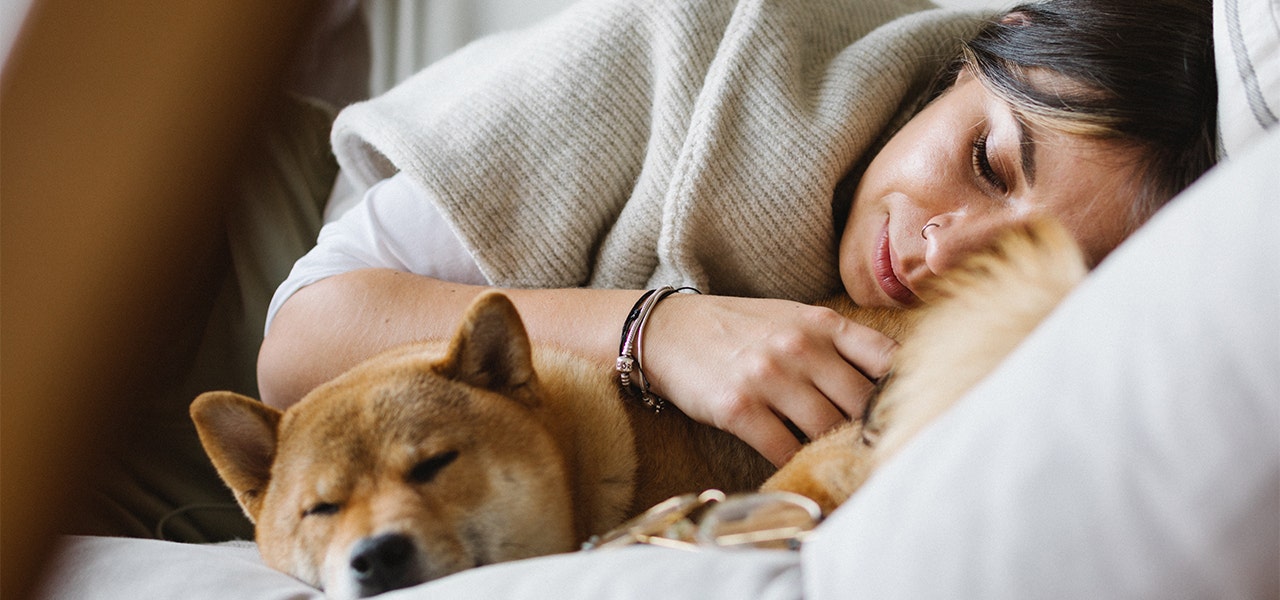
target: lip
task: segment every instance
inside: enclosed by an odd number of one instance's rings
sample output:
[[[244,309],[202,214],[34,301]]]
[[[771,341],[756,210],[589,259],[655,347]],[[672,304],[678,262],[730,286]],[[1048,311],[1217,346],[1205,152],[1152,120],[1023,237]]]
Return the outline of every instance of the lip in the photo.
[[[892,300],[904,306],[911,306],[919,303],[919,298],[899,279],[893,266],[888,225],[887,219],[878,238],[872,263],[873,273],[876,280],[882,291]]]

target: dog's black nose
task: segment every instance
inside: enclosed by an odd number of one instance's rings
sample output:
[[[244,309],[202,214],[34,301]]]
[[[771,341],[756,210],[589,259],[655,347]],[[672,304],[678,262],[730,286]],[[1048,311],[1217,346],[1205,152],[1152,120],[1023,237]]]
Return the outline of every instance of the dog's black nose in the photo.
[[[359,586],[362,598],[419,583],[415,567],[415,546],[411,539],[401,534],[384,534],[363,539],[356,543],[352,550],[350,558],[350,567],[353,578]]]

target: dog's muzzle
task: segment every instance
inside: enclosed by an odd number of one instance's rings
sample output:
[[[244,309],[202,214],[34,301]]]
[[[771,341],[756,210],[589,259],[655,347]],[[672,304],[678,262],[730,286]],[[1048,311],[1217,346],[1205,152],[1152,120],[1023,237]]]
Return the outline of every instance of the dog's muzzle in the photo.
[[[407,587],[421,582],[416,565],[416,545],[407,535],[391,533],[363,539],[356,543],[351,551],[349,564],[350,574],[358,588],[360,597],[368,597],[392,590]]]

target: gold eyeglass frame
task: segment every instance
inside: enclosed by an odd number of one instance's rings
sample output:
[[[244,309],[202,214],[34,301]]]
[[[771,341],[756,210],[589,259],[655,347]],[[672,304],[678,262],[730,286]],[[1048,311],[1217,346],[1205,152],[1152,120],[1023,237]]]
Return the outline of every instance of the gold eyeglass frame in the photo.
[[[693,493],[678,495],[661,502],[603,535],[594,536],[582,546],[588,550],[614,548],[643,544],[688,550],[695,550],[708,547],[796,550],[823,519],[821,510],[815,501],[798,494],[780,491],[756,492],[727,495],[719,490],[711,489],[698,494]]]

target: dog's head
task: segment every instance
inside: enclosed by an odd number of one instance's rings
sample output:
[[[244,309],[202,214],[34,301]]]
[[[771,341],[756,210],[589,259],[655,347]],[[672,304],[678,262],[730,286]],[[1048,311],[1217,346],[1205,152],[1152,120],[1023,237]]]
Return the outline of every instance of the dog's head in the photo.
[[[525,331],[511,303],[502,295],[488,294],[476,301],[447,350],[432,352],[426,346],[412,346],[375,357],[316,390],[283,414],[252,399],[224,391],[200,395],[191,410],[201,441],[218,471],[256,527],[256,536],[264,561],[339,598],[361,597],[411,585],[483,564],[571,550],[576,540],[563,457],[538,417],[539,388]]]

